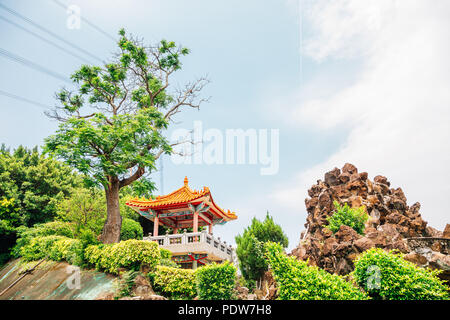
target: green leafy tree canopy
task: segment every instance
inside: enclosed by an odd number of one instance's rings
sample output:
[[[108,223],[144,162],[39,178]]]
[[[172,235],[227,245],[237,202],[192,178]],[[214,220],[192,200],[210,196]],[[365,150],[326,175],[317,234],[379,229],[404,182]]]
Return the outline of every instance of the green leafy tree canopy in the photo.
[[[107,203],[107,217],[102,234],[102,242],[112,243],[120,240],[121,219],[119,207],[119,190],[129,185],[155,169],[155,161],[163,154],[170,154],[174,145],[186,142],[184,141],[169,142],[164,135],[173,116],[178,113],[185,107],[198,108],[205,99],[199,98],[199,93],[208,82],[207,78],[200,78],[181,87],[172,88],[172,75],[182,67],[181,58],[190,52],[186,47],[177,46],[174,42],[163,40],[155,45],[145,46],[141,41],[130,36],[122,28],[118,44],[119,50],[111,62],[101,67],[97,66],[84,65],[71,76],[76,88],[73,92],[63,88],[57,95],[60,105],[53,112],[46,114],[60,122],[59,128],[56,133],[46,139],[46,151],[63,159],[69,164],[88,176],[93,184],[102,184],[105,190]]]

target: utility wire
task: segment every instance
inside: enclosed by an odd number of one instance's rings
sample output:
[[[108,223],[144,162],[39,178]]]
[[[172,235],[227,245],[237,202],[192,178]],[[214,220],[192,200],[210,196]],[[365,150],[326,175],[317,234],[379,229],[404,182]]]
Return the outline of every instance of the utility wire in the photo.
[[[80,47],[66,40],[60,36],[51,31],[30,19],[9,8],[8,7],[1,3],[0,4],[0,8],[1,8],[7,11],[11,14],[21,19],[39,29],[47,33],[75,49],[79,50],[81,52],[101,62],[103,62],[101,59]]]
[[[90,62],[86,59],[61,46],[60,46],[54,42],[45,38],[38,34],[8,19],[3,16],[0,15],[0,19],[20,29],[49,44],[83,61],[86,63],[90,64]]]
[[[81,20],[83,21],[94,29],[96,30],[110,39],[115,42],[117,41],[116,38],[93,23],[91,22],[86,18],[82,16],[80,16]],[[65,4],[57,0],[53,0],[53,2],[65,10],[69,9],[68,8]]]
[[[0,91],[0,95],[1,95],[14,99],[25,102],[31,104],[35,105],[42,108],[48,109],[51,107],[37,102],[33,101],[23,97],[1,90]]]
[[[72,84],[72,82],[64,76],[55,72],[52,71],[42,66],[31,61],[21,57],[17,55],[2,48],[0,48],[0,55],[11,60],[21,64],[29,67],[38,71],[46,74],[58,79],[66,82]]]

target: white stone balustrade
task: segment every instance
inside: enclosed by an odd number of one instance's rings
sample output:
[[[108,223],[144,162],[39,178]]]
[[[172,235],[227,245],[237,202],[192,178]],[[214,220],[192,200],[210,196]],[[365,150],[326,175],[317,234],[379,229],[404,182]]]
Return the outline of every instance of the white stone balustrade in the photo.
[[[221,241],[220,238],[214,238],[214,236],[209,234],[205,230],[201,232],[193,233],[167,234],[162,236],[152,236],[144,237],[143,240],[152,241],[156,241],[160,247],[170,250],[173,254],[192,253],[205,253],[215,259],[234,261],[234,250],[231,245],[227,245],[225,241]]]

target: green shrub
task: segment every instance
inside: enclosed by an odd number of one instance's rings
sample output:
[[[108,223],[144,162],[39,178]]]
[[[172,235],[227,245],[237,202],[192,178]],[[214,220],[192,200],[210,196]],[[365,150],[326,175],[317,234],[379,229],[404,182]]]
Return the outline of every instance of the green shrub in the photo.
[[[62,236],[70,238],[74,238],[74,225],[70,223],[58,221],[55,221],[42,224],[37,224],[30,228],[23,226],[17,228],[18,239],[12,251],[13,256],[18,257],[22,255],[20,251],[22,247],[30,243],[33,238],[48,236],[53,235]]]
[[[276,224],[271,216],[267,213],[265,220],[261,222],[257,219],[253,218],[251,225],[244,230],[243,234],[235,237],[237,248],[236,253],[239,260],[239,267],[244,278],[251,283],[261,279],[264,273],[268,268],[267,263],[264,257],[264,244],[269,241],[279,243],[286,247],[288,246],[288,239],[279,225]]]
[[[195,271],[190,269],[183,269],[164,266],[157,266],[155,271],[152,277],[153,283],[155,289],[160,291],[166,296],[176,299],[184,298],[185,299],[191,299],[195,297],[196,293],[196,278]]]
[[[221,264],[209,264],[195,270],[196,275],[197,289],[198,297],[203,300],[228,300],[232,298],[236,282],[236,267],[227,261]]]
[[[447,287],[443,283],[437,276],[438,272],[416,266],[414,263],[404,260],[401,254],[387,252],[380,248],[373,248],[362,253],[355,261],[355,268],[353,275],[359,285],[365,289],[372,297],[393,300],[427,300],[448,299]]]
[[[89,229],[81,228],[78,232],[77,238],[82,242],[84,248],[85,248],[90,245],[93,245],[100,244],[100,242],[95,232]]]
[[[120,278],[116,279],[113,284],[113,285],[115,289],[115,297],[113,298],[118,299],[124,297],[130,296],[132,292],[132,289],[134,285],[134,281],[138,274],[138,272],[136,271],[127,271],[122,274]]]
[[[295,257],[289,257],[284,254],[282,247],[278,244],[272,243],[266,244],[266,256],[273,276],[277,284],[279,299],[284,300],[364,300],[368,299],[367,295],[338,275],[334,275],[316,267],[308,266],[306,261],[297,260]]]
[[[98,270],[104,270],[108,268],[108,262],[106,258],[106,252],[109,252],[109,249],[105,249],[105,247],[110,247],[113,245],[111,244],[100,244],[96,245],[88,245],[84,251],[84,256],[86,261],[89,265],[93,266]]]
[[[77,239],[65,238],[55,241],[50,249],[49,256],[50,259],[56,261],[66,261],[71,264],[75,265],[79,265],[79,266],[83,264],[83,245],[81,241]]]
[[[29,243],[20,248],[20,256],[26,261],[39,260],[51,255],[50,254],[53,246],[56,241],[66,239],[66,237],[54,235],[50,235],[52,236],[37,237],[30,239]]]
[[[172,258],[172,254],[171,251],[168,250],[163,248],[160,248],[161,260],[159,263],[159,265],[164,266],[175,268],[179,268],[180,266],[175,262],[170,258]]]
[[[133,220],[128,218],[124,218],[122,222],[121,232],[120,239],[123,241],[131,239],[135,239],[142,240],[143,236],[143,231],[142,227],[139,222]]]
[[[329,224],[325,227],[329,229],[334,233],[338,231],[341,225],[345,225],[353,228],[356,232],[360,234],[364,234],[365,224],[369,218],[364,206],[362,206],[356,209],[350,208],[346,202],[342,207],[337,201],[333,201],[336,211],[332,215],[326,218]]]
[[[56,261],[66,261],[71,264],[80,265],[83,263],[83,247],[80,240],[54,235],[32,238],[28,244],[20,248],[20,254],[25,261],[39,260],[45,258]]]
[[[85,251],[85,258],[90,264],[96,266],[97,269],[112,273],[116,275],[121,267],[129,270],[139,270],[140,266],[144,264],[148,266],[152,269],[161,261],[161,254],[157,242],[130,239],[125,241],[110,245],[92,245],[87,247]]]

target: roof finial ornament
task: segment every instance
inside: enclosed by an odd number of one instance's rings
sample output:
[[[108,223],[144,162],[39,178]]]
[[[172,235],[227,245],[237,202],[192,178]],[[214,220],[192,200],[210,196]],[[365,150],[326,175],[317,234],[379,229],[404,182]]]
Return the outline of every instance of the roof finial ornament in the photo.
[[[184,185],[187,186],[188,186],[188,180],[187,176],[185,176],[184,181]]]

